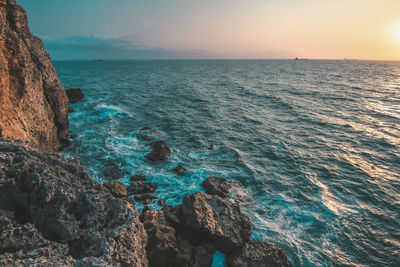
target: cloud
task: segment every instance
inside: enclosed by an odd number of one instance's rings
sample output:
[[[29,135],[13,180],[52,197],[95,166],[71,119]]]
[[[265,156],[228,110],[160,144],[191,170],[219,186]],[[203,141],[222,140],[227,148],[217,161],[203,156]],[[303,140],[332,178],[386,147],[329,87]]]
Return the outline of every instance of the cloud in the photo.
[[[54,60],[78,60],[107,59],[272,59],[293,58],[293,53],[285,51],[267,51],[259,53],[233,52],[228,52],[220,53],[203,50],[176,50],[160,48],[148,46],[137,40],[132,36],[118,37],[111,37],[96,35],[88,36],[75,36],[64,38],[52,38],[48,36],[39,36],[44,42],[46,48]]]
[[[207,52],[203,50],[180,51],[150,47],[132,39],[132,37],[107,37],[96,35],[92,35],[90,36],[75,36],[57,39],[46,36],[40,36],[43,40],[46,48],[52,57],[52,59],[59,60],[69,60],[79,59],[83,60],[98,59],[181,59],[203,58],[207,56]]]

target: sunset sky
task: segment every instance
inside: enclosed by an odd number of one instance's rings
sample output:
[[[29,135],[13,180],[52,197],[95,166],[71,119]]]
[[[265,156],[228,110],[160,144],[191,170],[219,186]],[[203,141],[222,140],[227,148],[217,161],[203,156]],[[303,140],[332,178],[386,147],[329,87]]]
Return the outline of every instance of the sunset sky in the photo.
[[[34,34],[42,38],[53,59],[132,58],[287,58],[298,57],[324,59],[340,59],[344,58],[365,59],[383,59],[400,60],[400,0],[245,0],[113,0],[19,0],[20,4],[27,10],[31,29]]]

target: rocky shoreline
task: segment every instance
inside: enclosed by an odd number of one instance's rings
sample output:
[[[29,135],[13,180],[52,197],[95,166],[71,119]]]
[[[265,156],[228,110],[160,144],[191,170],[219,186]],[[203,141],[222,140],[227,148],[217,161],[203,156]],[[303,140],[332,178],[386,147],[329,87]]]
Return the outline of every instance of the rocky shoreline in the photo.
[[[131,176],[131,185],[127,187],[117,180],[127,174],[120,171],[117,166],[111,166],[103,175],[113,181],[103,184],[92,179],[77,160],[64,158],[53,153],[68,144],[68,112],[74,112],[67,104],[84,100],[84,93],[78,88],[64,90],[41,40],[31,35],[28,27],[26,13],[15,0],[0,0],[0,191],[0,266],[211,266],[214,254],[219,250],[226,255],[227,266],[291,266],[284,251],[272,244],[259,241],[251,241],[251,221],[240,209],[240,201],[244,197],[242,184],[210,176],[203,184],[206,193],[187,194],[179,206],[166,206],[163,200],[158,200],[162,210],[155,210],[147,205],[157,198],[152,194],[157,188],[156,184],[148,183],[143,175]],[[165,141],[158,140],[150,144],[152,151],[145,157],[151,162],[161,162],[172,154]],[[143,140],[150,141],[154,130],[146,126],[143,130]],[[179,165],[171,171],[182,177],[187,169]],[[141,214],[135,207],[135,200],[145,204]]]

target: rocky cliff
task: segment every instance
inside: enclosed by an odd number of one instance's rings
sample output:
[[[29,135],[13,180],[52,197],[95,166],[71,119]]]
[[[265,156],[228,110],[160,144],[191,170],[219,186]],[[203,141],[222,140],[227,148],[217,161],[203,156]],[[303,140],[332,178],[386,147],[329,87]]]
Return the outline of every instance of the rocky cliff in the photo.
[[[37,147],[49,151],[54,151],[58,149],[60,144],[67,138],[68,124],[68,100],[64,89],[61,85],[56,72],[51,62],[50,57],[45,51],[42,41],[31,34],[28,25],[26,13],[15,0],[0,0],[0,137],[28,141]]]
[[[146,249],[147,235],[132,201],[126,198],[114,197],[108,188],[93,180],[76,160],[63,159],[57,155],[34,149],[17,141],[0,141],[0,266],[147,266]]]

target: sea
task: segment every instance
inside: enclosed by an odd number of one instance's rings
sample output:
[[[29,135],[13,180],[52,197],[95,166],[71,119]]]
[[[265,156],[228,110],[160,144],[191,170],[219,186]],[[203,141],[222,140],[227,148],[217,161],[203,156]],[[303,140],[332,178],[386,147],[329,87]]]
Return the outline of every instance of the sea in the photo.
[[[84,101],[71,105],[74,111],[69,116],[71,145],[62,152],[63,156],[77,158],[96,181],[105,182],[115,178],[129,186],[129,177],[136,174],[145,175],[149,182],[159,184],[154,194],[169,205],[179,205],[185,194],[204,191],[201,184],[207,177],[216,176],[240,182],[247,188],[247,197],[241,204],[242,210],[252,220],[252,239],[272,242],[284,249],[294,266],[400,266],[400,62],[340,60],[184,60],[106,61],[57,61],[53,63],[65,88],[81,88],[85,95]],[[150,152],[150,140],[164,140],[171,149],[171,156],[161,163],[150,163],[144,156]],[[224,266],[224,254],[216,253],[213,266]],[[187,169],[185,176],[179,176],[171,170],[179,164]],[[111,178],[104,174],[117,169],[120,177]],[[157,131],[143,135],[142,127],[150,127]],[[152,206],[159,209],[156,199]]]

